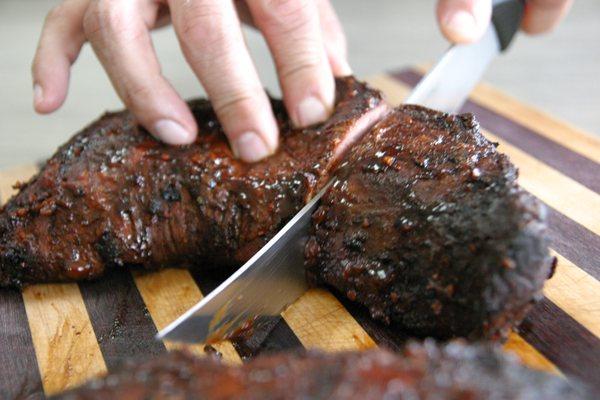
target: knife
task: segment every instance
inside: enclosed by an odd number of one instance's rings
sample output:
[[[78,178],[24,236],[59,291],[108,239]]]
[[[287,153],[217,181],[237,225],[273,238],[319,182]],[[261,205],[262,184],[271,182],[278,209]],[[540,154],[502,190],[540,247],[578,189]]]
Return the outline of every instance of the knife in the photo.
[[[318,206],[320,199],[329,187],[334,184],[335,179],[330,182],[315,196],[256,254],[231,276],[198,303],[157,334],[157,339],[191,343],[213,343],[239,334],[246,330],[259,329],[266,317],[279,315],[284,309],[300,297],[307,289],[304,265],[304,247],[308,238],[311,216]],[[448,112],[455,112],[460,108],[492,59],[507,48],[519,27],[524,9],[524,2],[519,0],[495,0],[493,4],[492,22],[481,40],[473,44],[451,46],[435,66],[418,84],[407,99],[405,103],[418,104]]]

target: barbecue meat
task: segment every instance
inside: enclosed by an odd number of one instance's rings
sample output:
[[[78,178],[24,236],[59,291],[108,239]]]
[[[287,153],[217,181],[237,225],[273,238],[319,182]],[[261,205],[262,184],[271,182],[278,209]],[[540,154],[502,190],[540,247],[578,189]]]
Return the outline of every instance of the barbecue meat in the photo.
[[[175,352],[139,365],[133,364],[119,372],[58,397],[73,400],[119,398],[134,399],[189,399],[193,398],[218,400],[231,399],[441,399],[583,399],[586,395],[581,389],[572,387],[563,379],[525,368],[498,348],[481,345],[467,346],[458,342],[439,347],[430,341],[424,344],[411,343],[399,355],[383,350],[329,354],[312,352],[283,354],[259,357],[241,366],[226,366],[213,359],[196,358],[186,353]]]
[[[280,101],[272,101],[282,135],[280,150],[267,160],[250,165],[234,158],[208,101],[196,100],[189,104],[201,130],[195,144],[181,147],[166,146],[155,140],[135,124],[130,113],[124,112],[107,114],[71,139],[48,161],[39,174],[21,187],[19,193],[9,201],[0,214],[0,286],[17,286],[32,282],[84,280],[98,277],[111,268],[124,265],[135,265],[150,269],[168,266],[232,267],[241,265],[274,235],[303,205],[307,199],[325,182],[348,146],[382,115],[386,108],[380,94],[349,77],[337,80],[336,110],[326,123],[307,129],[293,129]]]
[[[374,318],[421,336],[487,338],[504,337],[511,326],[520,321],[534,299],[541,297],[542,284],[549,276],[552,264],[544,234],[543,210],[537,201],[517,186],[517,169],[504,156],[496,151],[496,146],[481,135],[478,124],[471,115],[450,115],[417,106],[401,106],[377,124],[352,150],[338,172],[338,180],[322,200],[321,207],[313,214],[314,232],[306,248],[308,277],[313,283],[333,287],[350,299],[367,307]]]

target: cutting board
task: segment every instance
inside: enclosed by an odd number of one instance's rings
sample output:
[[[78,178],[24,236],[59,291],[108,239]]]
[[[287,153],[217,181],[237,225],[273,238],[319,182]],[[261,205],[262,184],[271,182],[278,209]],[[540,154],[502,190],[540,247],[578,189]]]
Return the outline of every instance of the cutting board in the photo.
[[[535,306],[516,333],[512,334],[505,346],[506,351],[514,353],[528,366],[585,382],[600,394],[600,142],[596,138],[517,101],[483,83],[477,87],[462,111],[475,113],[488,139],[500,143],[500,148],[520,168],[520,185],[547,205],[552,253],[559,259],[556,274],[544,287],[546,298]],[[145,358],[172,350],[178,346],[153,340],[154,335],[219,283],[217,279],[200,276],[185,270],[168,269],[160,272],[145,274],[123,270],[94,283],[35,285],[21,291],[0,291],[0,398],[38,398],[57,393],[115,369],[127,358]],[[407,339],[406,335],[373,322],[363,310],[323,289],[312,289],[278,317],[270,321],[271,330],[260,332],[249,341],[236,343],[226,342],[215,346],[226,362],[239,363],[262,352],[306,347],[332,351],[366,349],[378,346],[397,348]],[[422,70],[407,69],[371,77],[370,83],[384,92],[391,103],[399,104],[420,78]],[[0,172],[0,201],[6,201],[13,192],[12,185],[19,180],[27,180],[38,168],[32,164]],[[205,353],[203,346],[191,346],[190,350],[201,355]]]

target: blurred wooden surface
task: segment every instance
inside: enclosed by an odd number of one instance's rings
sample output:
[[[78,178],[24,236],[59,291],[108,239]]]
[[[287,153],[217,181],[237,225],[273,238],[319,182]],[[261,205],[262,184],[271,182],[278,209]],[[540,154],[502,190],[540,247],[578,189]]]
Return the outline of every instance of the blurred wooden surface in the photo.
[[[107,109],[121,108],[120,103],[102,69],[87,45],[74,68],[69,97],[64,107],[56,114],[44,117],[35,115],[31,107],[31,89],[30,64],[45,14],[59,0],[0,0],[0,168],[47,157],[61,143]],[[577,0],[570,15],[554,33],[537,38],[521,35],[508,54],[495,62],[486,76],[486,80],[517,98],[596,134],[600,134],[600,80],[597,72],[600,68],[600,49],[597,42],[600,37],[600,2],[596,0]],[[347,32],[351,62],[357,75],[364,77],[402,65],[411,65],[436,59],[447,45],[439,33],[434,20],[434,0],[412,1],[379,0],[375,3],[358,0],[333,0]],[[165,74],[184,97],[201,96],[202,89],[184,62],[172,30],[166,29],[154,35],[156,48]],[[250,32],[247,38],[265,85],[278,94],[277,83],[267,51],[258,34]]]

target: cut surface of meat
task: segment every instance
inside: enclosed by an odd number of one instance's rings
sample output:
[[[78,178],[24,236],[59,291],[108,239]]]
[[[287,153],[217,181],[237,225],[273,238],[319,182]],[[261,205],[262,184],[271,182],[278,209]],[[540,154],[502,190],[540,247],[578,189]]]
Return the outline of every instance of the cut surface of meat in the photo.
[[[198,139],[193,145],[177,147],[161,144],[136,125],[128,112],[107,114],[64,144],[33,179],[21,186],[18,194],[9,201],[0,214],[0,286],[15,286],[35,282],[86,280],[99,277],[108,269],[125,265],[141,266],[148,269],[167,267],[237,267],[247,260],[283,226],[327,180],[346,149],[387,110],[380,93],[350,77],[337,79],[336,109],[332,117],[323,124],[304,129],[293,129],[280,101],[272,102],[282,136],[280,150],[270,158],[254,164],[246,164],[234,158],[210,104],[205,100],[192,101],[189,105],[199,125]]]
[[[186,353],[175,352],[138,365],[132,364],[120,371],[59,396],[56,398],[76,400],[116,398],[137,399],[185,399],[196,398],[217,400],[232,399],[417,399],[580,399],[588,396],[584,389],[570,386],[565,379],[525,368],[499,348],[485,345],[466,345],[458,341],[439,347],[432,342],[419,344],[413,341],[399,355],[383,350],[330,354],[307,352],[261,356],[241,366],[226,366],[213,359],[195,357]]]
[[[308,278],[315,284],[333,287],[351,300],[367,307],[374,318],[420,336],[484,338],[504,338],[511,327],[521,320],[533,301],[541,297],[543,282],[550,276],[552,265],[544,232],[544,210],[538,201],[517,186],[517,169],[480,133],[478,124],[471,115],[450,115],[417,106],[402,106],[397,108],[375,126],[353,148],[338,171],[337,180],[321,201],[320,208],[313,214],[314,230],[306,248]]]

